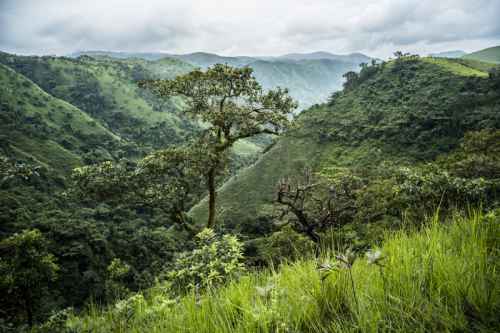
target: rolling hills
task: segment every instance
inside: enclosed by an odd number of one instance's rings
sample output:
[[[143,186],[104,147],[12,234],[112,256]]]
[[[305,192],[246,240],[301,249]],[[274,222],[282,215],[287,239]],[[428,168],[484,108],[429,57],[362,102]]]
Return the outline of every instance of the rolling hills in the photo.
[[[468,59],[475,60],[492,63],[499,64],[500,64],[500,46],[495,46],[497,47],[492,47],[468,54],[463,56],[464,59]]]
[[[442,52],[434,53],[429,54],[430,57],[447,58],[460,58],[467,54],[465,51],[459,50],[453,50],[451,51],[446,51]]]
[[[58,170],[63,173],[69,172],[72,168],[85,163],[85,159],[94,153],[98,152],[108,158],[113,159],[112,153],[123,145],[122,139],[81,110],[65,101],[48,94],[37,85],[22,75],[5,66],[0,64],[0,95],[1,105],[0,120],[2,150],[11,157]]]
[[[480,69],[485,65],[457,60],[409,57],[372,67],[363,72],[353,88],[333,95],[330,103],[313,107],[303,112],[298,118],[298,127],[280,139],[272,149],[259,159],[255,165],[242,171],[219,189],[220,212],[219,219],[234,228],[241,230],[233,221],[241,223],[270,223],[267,217],[273,215],[273,202],[277,182],[283,177],[296,175],[303,167],[310,167],[317,172],[346,169],[373,170],[383,163],[406,165],[432,161],[438,156],[448,153],[457,147],[466,132],[486,128],[500,128],[499,101],[487,72]],[[205,220],[206,202],[202,201],[190,211],[197,221]]]
[[[163,60],[152,62],[140,60],[120,61],[108,59],[96,59],[89,57],[75,59],[56,57],[27,57],[10,55],[3,53],[0,57],[0,62],[27,77],[37,84],[48,93],[77,107],[123,138],[133,141],[144,149],[182,142],[184,134],[192,130],[192,125],[178,113],[180,106],[179,101],[161,102],[137,87],[136,80],[147,78],[167,78],[188,71],[191,67],[184,63],[174,60]]]
[[[102,150],[96,150],[94,156],[89,153],[84,163],[92,163],[105,160],[125,157],[135,159],[153,150],[184,143],[188,138],[200,130],[200,125],[186,117],[181,111],[183,104],[181,99],[175,98],[165,101],[138,87],[136,82],[141,79],[167,79],[192,70],[193,66],[181,60],[168,58],[151,61],[138,58],[116,59],[105,55],[83,56],[79,58],[18,56],[0,52],[0,63],[8,67],[31,80],[49,95],[59,99],[87,114],[96,123],[101,125],[116,136],[122,139],[121,148],[111,155],[104,153],[99,156]],[[251,163],[266,145],[247,140],[236,147],[233,156],[233,169]]]
[[[319,52],[299,54],[290,54],[274,57],[259,57],[239,56],[231,57],[203,52],[199,52],[179,55],[163,53],[149,54],[94,51],[76,53],[72,56],[83,55],[89,55],[93,57],[114,57],[122,59],[138,58],[149,59],[158,59],[162,56],[187,62],[193,66],[200,67],[204,69],[217,63],[225,63],[235,67],[248,66],[253,67],[255,77],[260,81],[265,89],[271,89],[278,86],[289,88],[291,96],[299,101],[301,110],[314,104],[323,102],[331,92],[340,89],[343,81],[342,75],[348,71],[359,71],[360,63],[370,63],[371,57],[358,53],[346,55],[337,55],[325,52]]]

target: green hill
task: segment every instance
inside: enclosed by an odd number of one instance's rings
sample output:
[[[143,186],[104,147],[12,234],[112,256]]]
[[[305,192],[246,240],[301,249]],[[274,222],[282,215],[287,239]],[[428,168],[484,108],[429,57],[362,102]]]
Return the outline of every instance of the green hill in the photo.
[[[482,61],[496,64],[500,64],[500,46],[495,46],[497,47],[493,47],[485,49],[465,55],[461,58],[465,59],[468,59]]]
[[[106,156],[111,157],[111,153],[122,145],[122,139],[98,123],[87,114],[70,104],[46,93],[37,85],[22,75],[5,66],[0,64],[0,106],[1,150],[9,156],[22,160],[26,160],[66,173],[76,166],[84,163],[85,156],[97,151]]]
[[[315,60],[283,61],[257,61],[249,64],[254,70],[254,74],[257,79],[267,90],[277,86],[286,87],[289,89],[291,95],[300,102],[300,108],[305,108],[315,104],[325,102],[331,93],[341,89],[343,81],[342,75],[349,71],[359,71],[359,63],[325,59],[319,59]]]
[[[96,59],[89,57],[83,57],[75,59],[56,57],[29,57],[17,56],[1,53],[0,62],[29,78],[49,94],[66,101],[79,108],[121,137],[132,141],[143,149],[150,147],[156,148],[183,141],[185,136],[191,133],[194,125],[179,114],[180,100],[172,100],[166,103],[157,100],[150,94],[137,87],[136,81],[145,78],[171,78],[180,73],[188,71],[193,67],[176,60],[161,60],[154,62],[137,59],[128,60]]]
[[[253,57],[243,56],[231,57],[202,52],[196,52],[182,55],[162,54],[166,57],[159,61],[168,61],[164,59],[176,59],[204,69],[218,63],[225,63],[235,67],[248,66],[254,68],[254,75],[266,89],[272,89],[278,86],[289,88],[291,96],[298,100],[300,104],[300,110],[315,104],[325,102],[331,92],[341,89],[343,80],[342,75],[348,71],[359,71],[360,63],[369,63],[371,58],[362,54],[356,53],[348,55],[337,55],[325,52],[319,52],[300,54],[292,54],[276,57]],[[152,54],[110,52],[100,51],[79,52],[78,55],[88,55],[99,58],[116,58],[128,61],[141,58],[146,59],[157,59],[160,54],[153,58]]]
[[[149,151],[171,145],[184,143],[187,138],[199,130],[200,126],[182,114],[182,99],[174,98],[167,101],[161,100],[149,92],[137,87],[137,81],[141,79],[168,79],[192,70],[193,66],[179,59],[163,58],[153,61],[137,58],[116,59],[104,54],[97,54],[92,57],[84,56],[76,59],[60,57],[34,57],[18,56],[0,52],[0,62],[32,80],[48,93],[79,108],[118,136],[129,142],[127,149],[127,156],[142,155]],[[235,168],[250,163],[266,144],[247,141],[234,151]],[[237,149],[245,147],[241,152]],[[249,151],[255,152],[250,156]]]
[[[465,51],[459,50],[454,50],[452,51],[446,51],[442,52],[434,53],[429,54],[429,56],[439,58],[460,58],[467,54]]]
[[[331,102],[308,109],[299,116],[297,128],[280,139],[277,144],[251,167],[243,170],[220,188],[218,196],[220,208],[219,219],[237,228],[249,221],[257,221],[272,214],[276,185],[282,177],[295,174],[307,165],[317,172],[347,168],[375,170],[377,166],[387,162],[400,165],[409,165],[434,160],[437,156],[448,153],[458,146],[465,132],[487,128],[500,128],[498,95],[487,73],[461,60],[404,58],[400,60],[369,67],[362,73],[353,86],[333,95]],[[192,209],[192,214],[198,222],[206,219],[206,202],[203,201]]]

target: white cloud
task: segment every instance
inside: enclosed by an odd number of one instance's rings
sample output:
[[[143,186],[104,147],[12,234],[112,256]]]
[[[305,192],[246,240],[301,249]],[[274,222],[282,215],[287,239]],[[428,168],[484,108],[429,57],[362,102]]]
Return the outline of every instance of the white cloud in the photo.
[[[360,51],[377,56],[387,56],[397,49],[422,53],[444,50],[450,47],[464,49],[468,51],[500,43],[500,1],[496,0],[344,0],[217,0],[144,0],[140,1],[124,0],[27,0],[0,0],[0,49],[11,52],[26,53],[61,54],[82,50],[160,51],[181,53],[185,52],[204,51],[226,54],[269,55],[291,52],[304,52],[322,50],[340,53]]]

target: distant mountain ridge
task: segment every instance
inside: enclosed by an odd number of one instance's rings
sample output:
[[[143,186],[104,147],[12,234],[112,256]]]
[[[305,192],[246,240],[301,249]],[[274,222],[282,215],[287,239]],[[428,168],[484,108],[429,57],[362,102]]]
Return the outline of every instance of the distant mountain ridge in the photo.
[[[83,55],[94,56],[107,56],[120,59],[137,58],[154,61],[166,57],[180,59],[203,68],[210,66],[216,63],[226,63],[235,66],[241,66],[248,65],[256,61],[284,61],[291,60],[295,61],[300,60],[316,60],[325,59],[342,61],[352,63],[370,62],[373,58],[364,54],[358,52],[344,55],[340,54],[335,54],[323,51],[319,51],[308,53],[291,53],[278,56],[224,56],[213,53],[203,52],[197,52],[182,54],[176,54],[161,52],[132,52],[110,51],[90,50],[92,51],[79,51],[68,55],[69,57],[76,58]]]
[[[183,61],[193,66],[205,69],[217,63],[222,63],[237,67],[249,66],[253,68],[255,76],[265,89],[271,89],[278,86],[288,88],[292,96],[299,101],[300,110],[315,104],[324,102],[331,93],[341,89],[344,81],[342,75],[349,71],[359,71],[359,65],[363,63],[369,63],[373,58],[360,53],[354,53],[346,55],[338,55],[326,52],[296,53],[273,57],[223,56],[211,53],[199,52],[184,54],[152,53],[137,53],[102,51],[81,51],[69,56],[78,57],[84,55],[94,57],[108,57],[121,59],[138,58],[153,61],[163,58],[171,58]]]
[[[500,64],[500,46],[494,46],[496,47],[492,47],[488,48],[475,52],[463,56],[464,59],[476,60],[490,63],[499,64]]]
[[[465,51],[461,50],[453,50],[451,51],[447,51],[435,53],[428,54],[432,57],[445,58],[460,58],[466,55],[467,54]]]
[[[336,60],[340,61],[362,63],[364,62],[367,63],[374,59],[361,53],[353,53],[345,55],[340,55],[322,51],[317,52],[307,53],[293,53],[287,54],[277,57],[278,59],[283,60],[317,60],[321,59]]]

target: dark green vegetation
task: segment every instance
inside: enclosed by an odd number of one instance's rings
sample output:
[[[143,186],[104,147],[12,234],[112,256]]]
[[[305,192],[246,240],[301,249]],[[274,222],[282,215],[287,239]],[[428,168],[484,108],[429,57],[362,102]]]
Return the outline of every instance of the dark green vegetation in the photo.
[[[220,176],[215,230],[201,228],[209,212],[207,202],[198,200],[207,193],[205,173],[210,170],[210,146],[233,144],[234,134],[253,130],[241,115],[282,95],[275,92],[266,98],[250,89],[249,103],[242,106],[236,98],[225,112],[217,113],[210,103],[218,100],[209,93],[220,91],[229,80],[213,81],[199,87],[184,78],[202,78],[205,72],[197,71],[152,88],[164,96],[195,86],[191,99],[157,97],[151,91],[140,89],[135,80],[170,79],[193,68],[179,60],[165,59],[150,61],[140,59],[21,57],[2,54],[2,116],[2,157],[0,161],[0,249],[1,291],[1,329],[26,329],[30,323],[40,324],[32,329],[49,332],[130,331],[324,332],[337,331],[495,331],[499,329],[498,226],[498,198],[500,187],[500,75],[495,65],[464,59],[423,58],[398,53],[395,60],[362,66],[361,72],[347,71],[343,91],[330,93],[328,102],[303,111],[285,135],[279,138],[253,166],[239,171],[225,184]],[[294,73],[279,60],[264,70]],[[270,140],[259,138],[240,145],[248,151]],[[201,125],[183,115],[191,108],[204,121]],[[333,60],[288,60],[312,66]],[[193,140],[211,131],[216,134],[205,143]],[[254,120],[275,126],[276,119],[257,116]],[[230,74],[248,71],[221,65],[213,68],[226,68]],[[166,126],[157,133],[154,128],[164,120]],[[189,139],[196,144],[180,146]]]
[[[338,254],[339,258],[349,258],[352,264],[335,267],[335,252],[328,252],[315,259],[305,259],[281,265],[278,271],[271,269],[245,275],[221,288],[201,294],[191,293],[179,299],[172,299],[168,285],[163,284],[127,299],[104,311],[94,308],[84,317],[70,316],[64,326],[68,331],[85,332],[323,332],[431,332],[447,331],[468,332],[496,332],[500,324],[497,314],[500,307],[500,279],[498,273],[498,232],[500,217],[490,213],[486,216],[478,215],[465,219],[458,216],[446,224],[441,224],[437,218],[427,222],[422,230],[410,232],[399,232],[388,237],[380,248],[353,256],[346,253]]]
[[[496,46],[468,54],[463,56],[464,59],[468,59],[482,61],[491,63],[500,64],[500,46]]]
[[[423,182],[429,177],[457,183],[492,181],[491,190],[496,194],[497,174],[472,174],[465,177],[456,171],[452,155],[464,154],[463,150],[477,139],[466,140],[465,133],[487,129],[500,130],[498,74],[490,75],[474,62],[429,58],[421,59],[409,56],[390,62],[364,68],[360,75],[352,74],[343,92],[333,93],[328,104],[313,107],[300,115],[296,129],[289,132],[250,168],[244,170],[230,180],[220,189],[219,196],[222,208],[219,217],[230,228],[251,233],[257,228],[270,231],[277,212],[273,203],[276,197],[278,182],[284,177],[295,177],[305,166],[322,176],[345,185],[353,197],[345,197],[347,207],[338,223],[355,222],[363,229],[367,228],[366,222],[392,223],[401,219],[401,215],[421,211],[420,203],[433,210],[437,206],[442,195],[452,197],[445,184],[428,184],[436,193],[433,201],[424,196],[418,199],[423,202],[404,202],[417,197],[394,196],[414,177],[422,177]],[[195,219],[203,219],[206,213],[206,203],[202,202],[191,210]],[[492,144],[498,140],[496,134],[485,131],[475,134],[489,139]],[[491,147],[483,152],[488,158],[495,159],[495,150]],[[482,153],[471,148],[470,158],[481,159]],[[457,204],[465,204],[469,198],[461,198]],[[408,211],[415,204],[418,208]]]
[[[130,267],[125,277],[120,278],[121,286],[135,290],[149,286],[162,269],[185,244],[183,230],[168,229],[175,223],[170,210],[166,211],[163,204],[133,200],[114,205],[105,200],[113,193],[107,192],[104,197],[94,198],[81,193],[76,185],[77,177],[70,178],[73,168],[106,161],[118,162],[126,168],[134,168],[143,157],[155,150],[181,144],[201,131],[202,126],[183,115],[184,102],[179,97],[161,101],[150,92],[138,87],[137,80],[172,78],[193,68],[190,64],[174,59],[163,59],[152,62],[139,59],[120,60],[84,57],[77,59],[50,57],[23,57],[0,53],[0,234],[3,239],[27,229],[39,229],[46,239],[49,252],[55,255],[59,271],[56,281],[50,281],[50,293],[44,295],[42,307],[36,307],[30,315],[35,323],[43,320],[53,309],[69,306],[79,307],[91,300],[101,302],[114,299],[109,296],[113,285],[108,267],[115,258],[119,258]],[[238,168],[251,162],[269,139],[239,142],[234,148],[230,158],[230,172],[235,172]],[[29,321],[25,305],[17,303],[2,310],[1,319],[16,324]],[[2,284],[2,302],[15,297],[15,289],[8,284]]]

